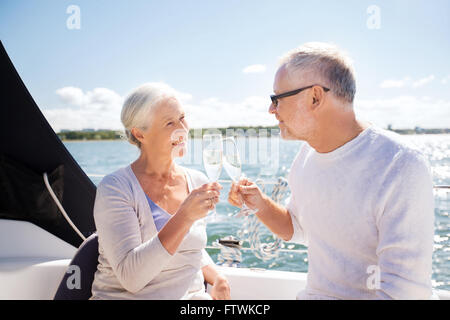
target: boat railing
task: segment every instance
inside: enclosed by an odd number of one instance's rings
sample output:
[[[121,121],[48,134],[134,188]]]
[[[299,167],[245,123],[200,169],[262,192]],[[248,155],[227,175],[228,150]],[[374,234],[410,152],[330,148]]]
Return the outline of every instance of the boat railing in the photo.
[[[307,249],[278,249],[279,252],[294,253],[307,253]],[[220,250],[220,247],[210,246],[209,245],[204,248],[208,249],[215,250]],[[255,249],[253,249],[249,247],[241,247],[240,250],[243,251],[251,251]]]

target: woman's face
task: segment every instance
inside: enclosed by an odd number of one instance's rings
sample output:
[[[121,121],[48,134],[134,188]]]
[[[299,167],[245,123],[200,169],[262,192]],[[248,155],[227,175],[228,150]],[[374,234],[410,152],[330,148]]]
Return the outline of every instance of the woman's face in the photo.
[[[143,138],[141,148],[151,148],[152,150],[156,150],[160,153],[169,155],[173,158],[177,157],[181,157],[185,155],[187,151],[187,140],[189,128],[185,118],[185,114],[183,109],[177,99],[173,98],[164,99],[155,106],[148,116],[148,120],[146,123],[147,128],[145,131],[141,131]]]

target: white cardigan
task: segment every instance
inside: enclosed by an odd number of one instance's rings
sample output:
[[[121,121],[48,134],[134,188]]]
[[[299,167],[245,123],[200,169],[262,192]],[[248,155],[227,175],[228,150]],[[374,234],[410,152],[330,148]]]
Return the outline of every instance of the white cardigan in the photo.
[[[207,240],[205,219],[197,220],[192,226],[175,253],[171,255],[160,242],[150,207],[143,190],[129,165],[104,177],[98,186],[94,207],[94,216],[99,242],[99,262],[92,287],[92,299],[187,299],[205,296],[204,289],[204,280],[201,268],[209,264],[214,263],[205,250]],[[202,173],[195,170],[184,168],[188,184],[189,192],[207,182],[207,177]]]

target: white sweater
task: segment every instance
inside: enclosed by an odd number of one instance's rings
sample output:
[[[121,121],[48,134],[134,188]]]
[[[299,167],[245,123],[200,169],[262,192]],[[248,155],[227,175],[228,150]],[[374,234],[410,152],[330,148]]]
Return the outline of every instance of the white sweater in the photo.
[[[372,125],[355,138],[339,148],[329,153],[318,153],[306,143],[302,145],[289,173],[289,184],[292,192],[288,210],[291,215],[294,231],[291,241],[308,245],[308,275],[306,289],[299,293],[297,299],[427,299],[431,297],[431,282],[434,224],[434,205],[431,176],[428,163],[421,153],[405,143],[400,136]]]
[[[197,220],[192,226],[175,253],[171,255],[163,246],[159,240],[150,207],[144,192],[130,166],[126,166],[104,177],[98,185],[94,207],[94,217],[98,235],[99,245],[99,263],[92,287],[92,299],[211,299],[204,291],[204,280],[201,268],[209,264],[214,263],[205,250],[207,240],[205,219]],[[209,181],[204,174],[198,171],[190,169],[185,169],[189,192]]]

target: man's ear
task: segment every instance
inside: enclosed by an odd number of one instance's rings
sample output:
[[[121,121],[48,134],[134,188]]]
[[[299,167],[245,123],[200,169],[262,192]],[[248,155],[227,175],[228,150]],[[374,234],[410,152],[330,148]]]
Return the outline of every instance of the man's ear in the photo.
[[[315,109],[321,106],[324,98],[324,91],[321,87],[317,86],[313,86],[311,91],[312,99],[312,109]]]

